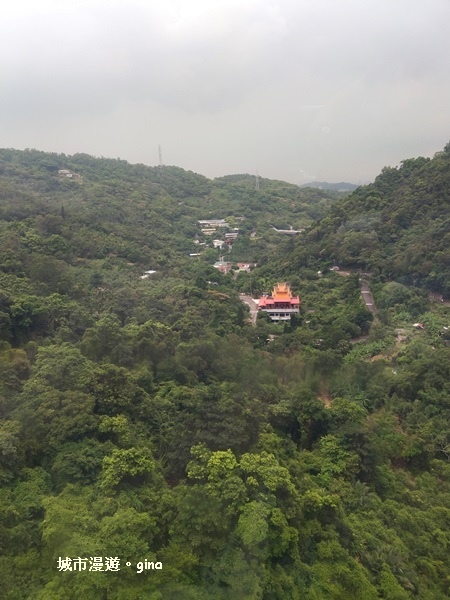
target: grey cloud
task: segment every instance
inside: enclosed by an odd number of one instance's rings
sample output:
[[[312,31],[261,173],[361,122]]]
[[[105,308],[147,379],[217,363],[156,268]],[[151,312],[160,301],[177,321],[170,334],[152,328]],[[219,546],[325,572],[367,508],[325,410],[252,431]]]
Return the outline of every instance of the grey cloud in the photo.
[[[302,171],[324,179],[365,179],[373,177],[384,164],[410,156],[439,150],[450,138],[448,117],[450,60],[446,32],[442,24],[449,21],[450,6],[446,0],[432,0],[426,3],[415,0],[357,0],[228,0],[188,0],[163,3],[115,0],[107,4],[95,0],[64,10],[60,5],[0,23],[0,132],[7,146],[33,146],[64,152],[85,151],[149,163],[149,147],[164,143],[167,160],[212,176],[234,171],[257,170],[263,175],[301,182]]]

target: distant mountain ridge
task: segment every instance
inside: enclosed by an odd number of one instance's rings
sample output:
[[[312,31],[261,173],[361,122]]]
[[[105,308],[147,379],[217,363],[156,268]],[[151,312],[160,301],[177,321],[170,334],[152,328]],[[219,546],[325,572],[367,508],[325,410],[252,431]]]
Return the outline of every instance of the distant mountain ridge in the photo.
[[[322,182],[315,181],[303,184],[299,187],[304,188],[310,187],[324,190],[333,191],[345,192],[346,191],[353,191],[359,187],[358,185],[352,183],[346,182],[333,183],[327,182]]]

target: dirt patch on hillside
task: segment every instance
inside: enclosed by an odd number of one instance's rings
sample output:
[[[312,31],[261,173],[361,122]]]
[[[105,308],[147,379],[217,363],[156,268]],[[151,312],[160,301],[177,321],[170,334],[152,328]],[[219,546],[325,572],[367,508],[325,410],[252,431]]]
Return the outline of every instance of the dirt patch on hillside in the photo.
[[[324,405],[326,408],[330,408],[332,402],[332,398],[328,391],[325,389],[321,389],[320,394],[319,392],[318,398]]]

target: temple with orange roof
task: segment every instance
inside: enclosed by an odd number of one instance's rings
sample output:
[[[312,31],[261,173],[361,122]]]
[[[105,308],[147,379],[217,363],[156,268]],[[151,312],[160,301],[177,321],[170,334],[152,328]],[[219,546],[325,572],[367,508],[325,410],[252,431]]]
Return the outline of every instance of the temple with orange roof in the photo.
[[[258,310],[266,312],[273,322],[285,322],[290,320],[292,314],[299,314],[300,310],[300,300],[298,296],[293,296],[290,287],[285,283],[278,283],[273,290],[272,295],[264,295],[259,299],[258,306]]]

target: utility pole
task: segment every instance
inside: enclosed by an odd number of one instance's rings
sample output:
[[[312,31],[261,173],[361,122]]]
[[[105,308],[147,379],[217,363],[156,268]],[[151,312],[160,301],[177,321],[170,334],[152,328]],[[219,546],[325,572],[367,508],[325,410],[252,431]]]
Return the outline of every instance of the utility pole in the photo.
[[[157,179],[158,179],[160,183],[162,179],[163,166],[162,157],[162,152],[161,145],[158,145],[158,158],[159,158],[158,162],[158,166],[156,172]]]

